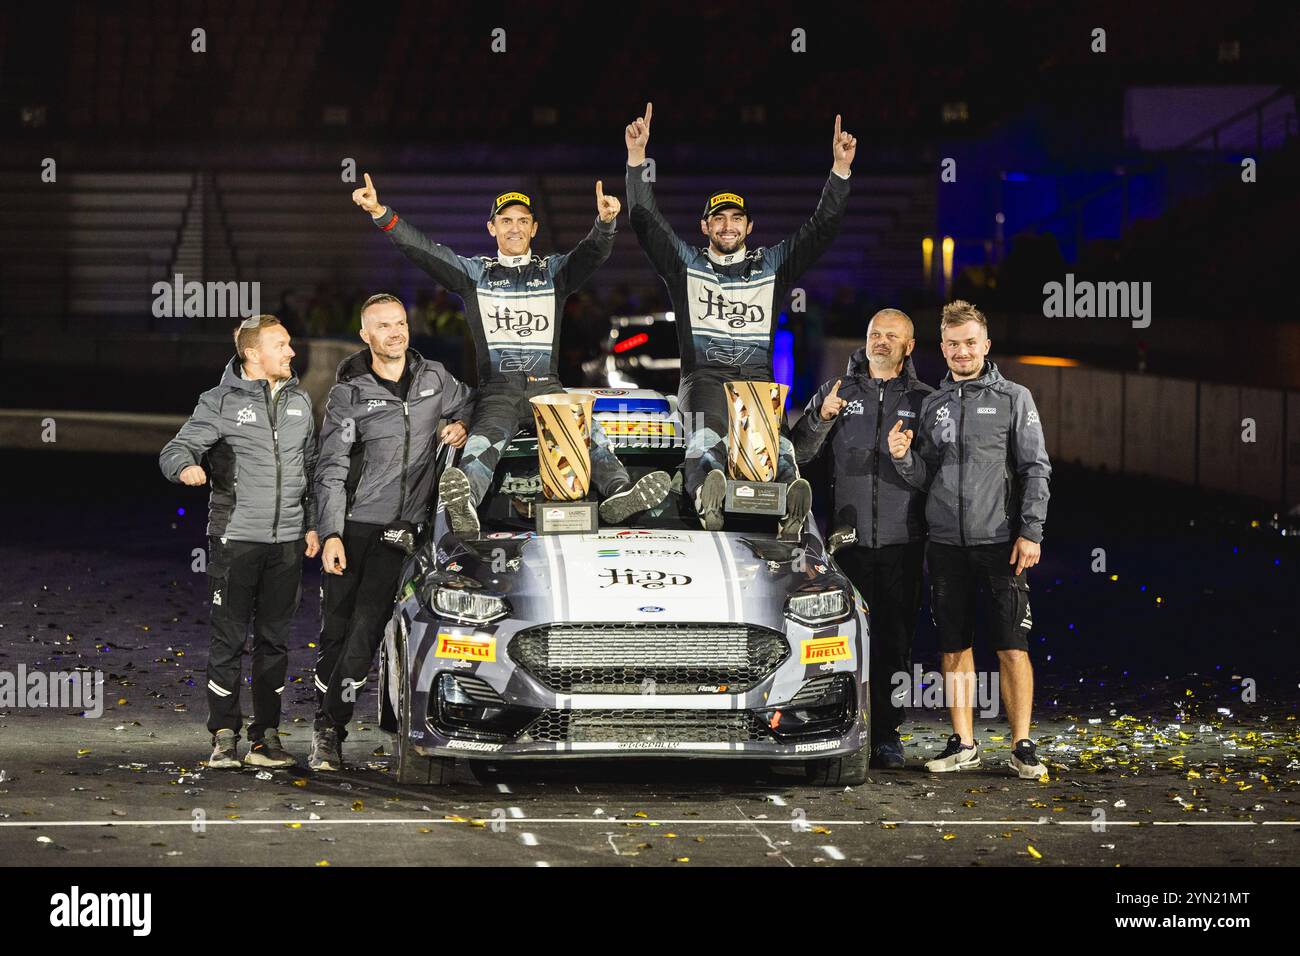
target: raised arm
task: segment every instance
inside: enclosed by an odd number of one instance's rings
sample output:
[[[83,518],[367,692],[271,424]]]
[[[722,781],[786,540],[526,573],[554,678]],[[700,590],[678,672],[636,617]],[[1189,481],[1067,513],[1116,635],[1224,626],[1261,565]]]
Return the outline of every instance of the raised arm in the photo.
[[[568,253],[551,257],[551,264],[558,294],[561,298],[582,286],[595,270],[607,260],[612,250],[617,229],[615,220],[622,206],[616,197],[604,195],[602,180],[595,183],[596,191],[597,218],[589,234]]]
[[[676,235],[658,210],[646,161],[645,151],[648,143],[653,104],[647,102],[645,114],[628,125],[625,130],[625,142],[627,153],[626,189],[629,207],[629,217],[640,244],[658,273],[663,276],[683,271],[692,254],[691,248]]]
[[[364,173],[365,186],[352,192],[353,202],[370,214],[376,227],[387,234],[401,252],[442,286],[458,293],[474,284],[472,264],[467,260],[455,254],[450,248],[431,240],[420,231],[405,221],[391,208],[379,203],[376,190],[368,173]]]
[[[796,280],[825,252],[840,230],[850,190],[849,183],[852,162],[856,154],[856,137],[841,129],[841,117],[838,113],[835,118],[833,141],[833,166],[813,215],[790,237],[780,243],[774,250],[779,284],[785,285]]]
[[[938,472],[940,461],[940,449],[931,442],[923,427],[913,447],[913,430],[904,428],[901,417],[891,429],[887,436],[888,447],[896,472],[909,484],[921,491],[927,491],[931,480]]]
[[[819,455],[841,412],[846,403],[837,393],[842,381],[838,379],[832,383],[828,381],[808,402],[802,415],[791,431],[790,437],[794,447],[797,463],[802,465],[812,461]]]

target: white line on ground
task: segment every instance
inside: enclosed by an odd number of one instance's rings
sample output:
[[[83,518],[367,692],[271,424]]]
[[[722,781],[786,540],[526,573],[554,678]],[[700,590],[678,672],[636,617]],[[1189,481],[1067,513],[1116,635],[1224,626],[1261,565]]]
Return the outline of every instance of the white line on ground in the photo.
[[[946,827],[965,826],[1106,826],[1283,826],[1300,827],[1300,821],[1119,821],[1108,819],[1102,824],[1097,821],[1008,820],[994,821],[922,820],[917,821],[897,820],[808,819],[803,822],[805,827],[903,825]],[[490,818],[471,818],[452,820],[429,817],[374,818],[370,819],[349,817],[329,819],[278,818],[274,819],[207,819],[203,826],[334,825],[404,825],[455,824],[470,821],[487,823]],[[645,819],[629,820],[605,818],[518,818],[514,821],[536,824],[567,824],[598,823],[606,828],[612,824],[659,825],[762,825],[790,827],[790,820],[732,819]],[[178,826],[193,827],[195,820],[189,817],[178,820],[114,820],[0,821],[0,828],[105,827]]]

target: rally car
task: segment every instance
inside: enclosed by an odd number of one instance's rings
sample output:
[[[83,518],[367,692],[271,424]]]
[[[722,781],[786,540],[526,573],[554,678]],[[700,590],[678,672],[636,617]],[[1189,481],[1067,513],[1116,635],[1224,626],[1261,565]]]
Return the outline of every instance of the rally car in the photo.
[[[481,536],[468,540],[453,534],[440,508],[407,565],[381,653],[380,724],[395,736],[395,772],[402,783],[448,783],[457,757],[479,764],[540,758],[683,757],[798,762],[811,783],[840,785],[864,782],[869,751],[868,610],[837,565],[812,519],[798,543],[778,541],[774,517],[729,516],[726,531],[706,533],[681,490],[683,442],[674,400],[649,390],[570,389],[596,394],[595,412],[634,480],[652,469],[675,474],[667,501],[623,527],[601,527],[594,533],[536,534],[530,506],[541,497],[535,437],[520,435],[505,450],[490,492],[480,506]]]

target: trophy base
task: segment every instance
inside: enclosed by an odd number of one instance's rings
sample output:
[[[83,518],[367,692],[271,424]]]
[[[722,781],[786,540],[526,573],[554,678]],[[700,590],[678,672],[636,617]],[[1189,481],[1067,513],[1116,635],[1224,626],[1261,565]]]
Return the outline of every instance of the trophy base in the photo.
[[[732,513],[781,516],[785,515],[787,484],[780,482],[756,482],[727,479],[724,510]]]
[[[598,505],[593,502],[560,502],[538,501],[533,506],[537,534],[560,534],[593,533],[598,530]]]

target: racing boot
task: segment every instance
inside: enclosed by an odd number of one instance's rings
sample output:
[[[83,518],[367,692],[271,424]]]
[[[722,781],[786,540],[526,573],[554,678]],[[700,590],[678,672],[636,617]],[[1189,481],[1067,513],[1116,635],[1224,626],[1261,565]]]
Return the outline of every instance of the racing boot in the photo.
[[[438,496],[445,509],[452,531],[463,537],[478,537],[480,533],[480,524],[476,508],[472,500],[471,488],[468,478],[463,471],[455,467],[447,467],[440,478],[438,488]]]
[[[798,542],[801,538],[804,524],[811,510],[812,498],[811,486],[805,478],[799,478],[788,485],[786,499],[786,514],[778,523],[778,540]]]
[[[213,751],[207,762],[207,766],[211,769],[237,769],[242,766],[237,754],[237,744],[239,737],[235,731],[227,729],[217,730],[213,735]]]
[[[296,760],[282,746],[279,735],[277,730],[272,728],[265,731],[261,740],[253,742],[243,761],[245,766],[250,766],[270,768],[284,768],[296,766]]]
[[[633,515],[657,506],[665,499],[671,484],[671,479],[665,471],[656,471],[644,475],[634,484],[624,478],[613,492],[606,497],[599,507],[600,519],[604,524],[621,524]]]
[[[726,478],[721,470],[713,469],[707,475],[697,492],[695,505],[704,529],[712,532],[721,531],[724,524],[723,512],[726,490]]]

